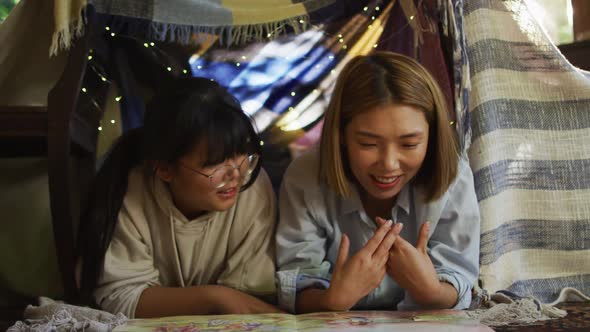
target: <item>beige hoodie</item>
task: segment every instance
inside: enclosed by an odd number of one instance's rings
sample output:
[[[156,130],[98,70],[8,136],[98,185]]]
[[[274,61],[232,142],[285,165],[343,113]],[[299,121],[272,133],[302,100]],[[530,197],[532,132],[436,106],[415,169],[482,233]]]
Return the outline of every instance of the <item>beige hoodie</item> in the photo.
[[[197,285],[218,284],[234,288],[259,297],[273,296],[275,292],[274,242],[273,237],[276,220],[276,202],[268,176],[263,170],[253,185],[239,194],[236,205],[226,211],[209,213],[190,221],[173,205],[170,193],[162,181],[154,177],[146,176],[139,167],[130,172],[128,187],[113,236],[105,257],[104,268],[94,295],[96,301],[102,309],[114,313],[121,312],[133,319],[138,301],[143,290],[151,286],[182,287]]]

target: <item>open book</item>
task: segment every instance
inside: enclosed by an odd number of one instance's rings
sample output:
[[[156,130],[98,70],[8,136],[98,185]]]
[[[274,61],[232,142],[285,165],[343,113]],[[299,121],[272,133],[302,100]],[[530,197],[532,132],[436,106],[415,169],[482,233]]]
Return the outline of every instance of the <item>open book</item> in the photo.
[[[196,316],[182,316],[147,319],[136,319],[128,321],[127,324],[115,328],[114,332],[121,332],[125,331],[134,332],[144,331],[157,332],[173,332],[234,331],[308,331],[312,332],[321,331],[429,331],[443,332],[447,331],[460,332],[493,332],[493,330],[481,324],[476,320],[469,319],[461,311],[447,310],[440,311],[409,312],[387,311],[359,311],[315,313],[298,315],[282,314],[236,315]]]

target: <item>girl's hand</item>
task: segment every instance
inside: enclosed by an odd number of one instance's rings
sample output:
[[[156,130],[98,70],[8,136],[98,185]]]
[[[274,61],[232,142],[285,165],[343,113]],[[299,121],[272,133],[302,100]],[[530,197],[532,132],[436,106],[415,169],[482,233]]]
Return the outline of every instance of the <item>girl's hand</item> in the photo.
[[[352,307],[363,297],[378,286],[381,282],[385,274],[390,249],[396,240],[401,229],[399,226],[392,228],[392,221],[383,222],[383,223],[365,245],[362,249],[357,252],[352,258],[348,258],[350,242],[347,236],[343,233],[340,245],[337,260],[334,267],[330,285],[325,294],[325,307],[332,310],[343,311],[348,310]]]
[[[273,313],[284,313],[284,311],[253,296],[232,288],[219,285],[215,285],[210,295],[214,304],[215,310],[217,314],[250,314]]]
[[[421,226],[417,242],[416,247],[413,246],[403,238],[399,237],[391,248],[387,265],[387,273],[403,288],[407,290],[418,304],[427,305],[437,302],[440,296],[442,287],[430,258],[427,252],[427,246],[430,223],[426,222]]]

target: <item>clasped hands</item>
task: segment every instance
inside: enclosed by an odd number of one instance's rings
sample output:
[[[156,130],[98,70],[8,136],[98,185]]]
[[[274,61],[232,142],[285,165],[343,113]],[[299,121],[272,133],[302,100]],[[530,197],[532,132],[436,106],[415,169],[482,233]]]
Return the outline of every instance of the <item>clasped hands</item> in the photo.
[[[427,252],[427,246],[430,223],[426,222],[421,226],[416,246],[412,245],[399,235],[403,227],[401,223],[393,224],[392,220],[387,221],[377,216],[378,229],[361,250],[349,258],[349,251],[350,243],[347,235],[343,234],[341,240],[337,259],[334,266],[330,286],[326,291],[326,305],[333,310],[348,310],[380,284],[386,273],[401,287],[408,291],[416,302],[427,307],[437,302],[441,295],[443,286],[438,278],[431,260]]]

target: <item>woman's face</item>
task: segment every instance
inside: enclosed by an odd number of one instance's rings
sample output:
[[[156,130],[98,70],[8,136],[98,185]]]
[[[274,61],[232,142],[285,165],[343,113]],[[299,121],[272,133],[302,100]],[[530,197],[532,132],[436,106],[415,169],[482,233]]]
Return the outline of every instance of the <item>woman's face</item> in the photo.
[[[242,168],[248,168],[247,155],[238,155],[217,165],[203,166],[206,161],[207,153],[205,145],[201,144],[190,153],[184,156],[174,165],[166,165],[158,168],[156,174],[168,184],[174,203],[179,210],[190,220],[208,211],[224,211],[232,207],[236,202],[238,194],[244,179],[239,175]],[[224,179],[222,187],[217,188],[219,182],[213,183],[208,176],[213,174],[217,171]]]
[[[350,168],[358,186],[361,196],[366,199],[378,201],[389,200],[395,197],[401,190],[417,173],[421,167],[426,155],[429,131],[429,126],[422,111],[412,106],[390,104],[381,106],[355,116],[345,128],[344,142]]]

